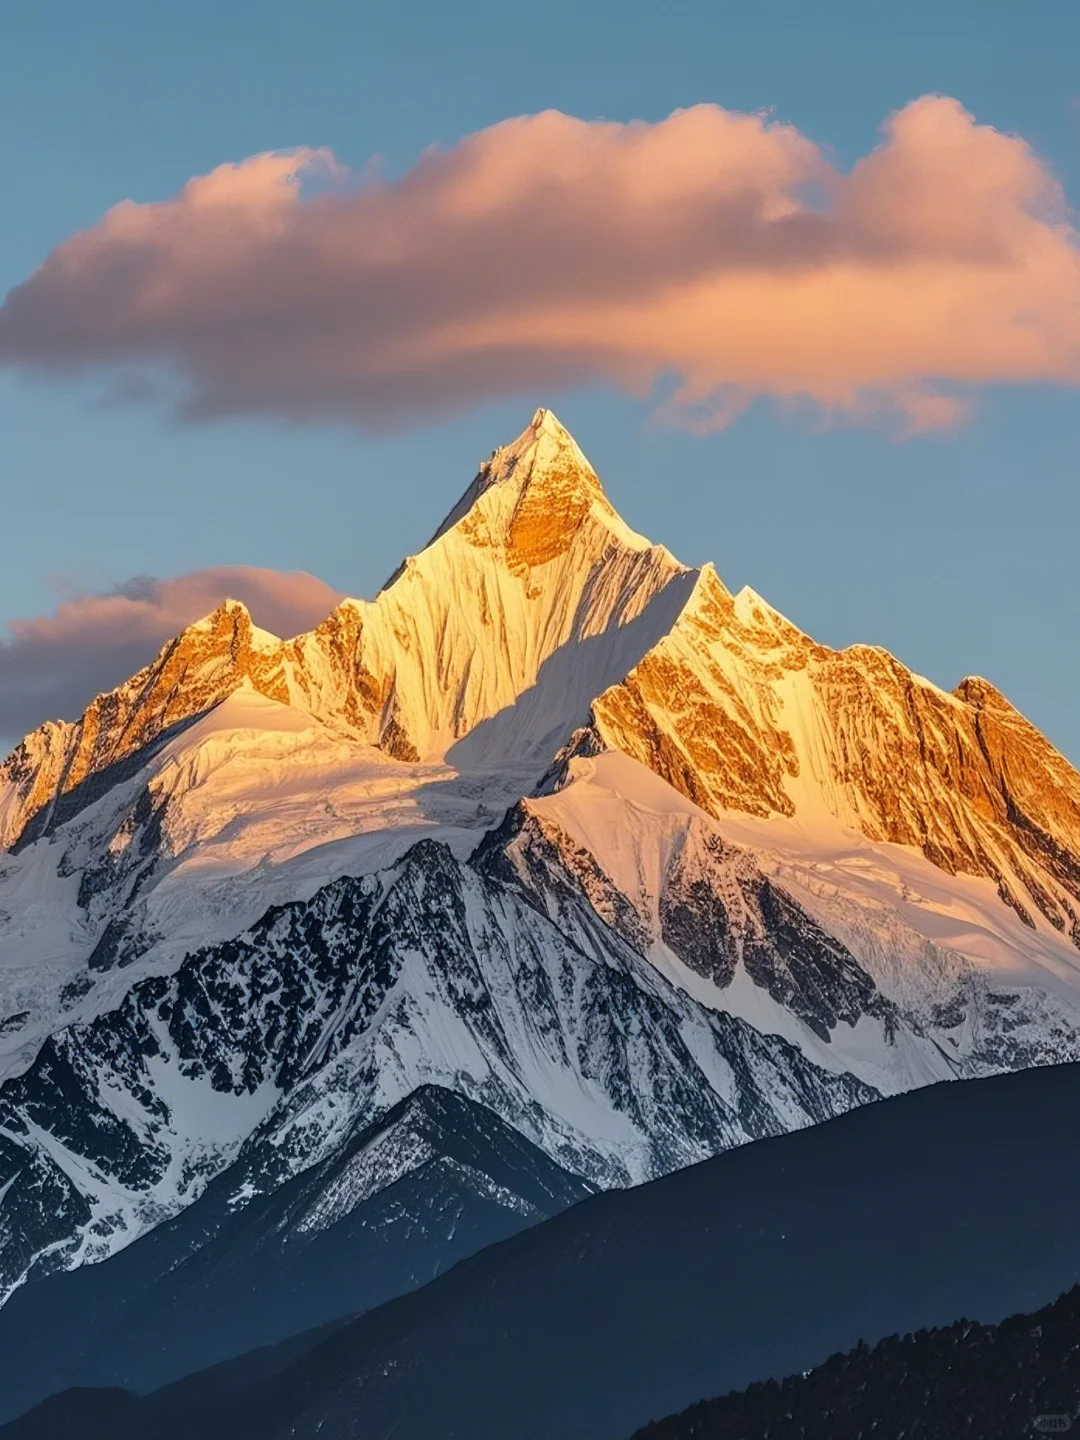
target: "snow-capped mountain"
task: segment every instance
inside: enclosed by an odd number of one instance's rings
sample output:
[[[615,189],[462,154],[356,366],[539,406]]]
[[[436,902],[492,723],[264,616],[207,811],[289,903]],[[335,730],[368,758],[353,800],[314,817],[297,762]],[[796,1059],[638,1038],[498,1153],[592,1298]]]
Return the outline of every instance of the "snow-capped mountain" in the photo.
[[[257,629],[244,607],[228,601],[75,723],[51,722],[25,739],[0,774],[0,1290],[34,1274],[103,1259],[191,1205],[215,1179],[231,1213],[332,1162],[425,1086],[457,1093],[590,1188],[632,1185],[751,1139],[802,1126],[883,1095],[943,1079],[1080,1057],[1080,775],[985,681],[967,680],[950,696],[874,648],[828,651],[747,591],[732,597],[710,566],[693,572],[621,522],[577,445],[547,410],[491,458],[427,546],[401,566],[374,601],[345,600],[313,633],[283,640]],[[370,1184],[330,1183],[313,1224],[330,1226],[431,1156],[403,1141]]]

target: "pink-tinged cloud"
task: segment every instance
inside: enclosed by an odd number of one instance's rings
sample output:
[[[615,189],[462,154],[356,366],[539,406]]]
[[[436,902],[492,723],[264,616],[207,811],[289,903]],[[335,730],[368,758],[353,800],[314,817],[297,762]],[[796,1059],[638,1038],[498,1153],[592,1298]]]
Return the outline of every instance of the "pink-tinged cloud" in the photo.
[[[118,205],[94,228],[69,238],[0,307],[0,362],[55,374],[115,369],[160,374],[186,418],[265,414],[297,419],[344,418],[371,428],[393,426],[406,415],[597,380],[642,393],[661,388],[664,416],[700,428],[714,428],[762,395],[862,418],[890,410],[915,430],[950,424],[977,386],[1005,382],[1080,383],[1080,249],[1060,187],[1026,142],[975,122],[953,99],[926,96],[888,118],[879,147],[844,173],[794,127],[705,104],[655,124],[587,122],[555,112],[508,120],[425,157],[396,183],[346,175],[326,150],[263,154],[192,180],[169,202]]]
[[[286,638],[317,626],[342,598],[338,592],[309,574],[239,566],[205,569],[167,581],[139,576],[111,592],[64,601],[52,615],[11,621],[6,628],[10,638],[0,641],[0,737],[12,743],[47,719],[76,718],[92,697],[121,683],[150,660],[167,640],[229,597],[246,603],[257,625]]]

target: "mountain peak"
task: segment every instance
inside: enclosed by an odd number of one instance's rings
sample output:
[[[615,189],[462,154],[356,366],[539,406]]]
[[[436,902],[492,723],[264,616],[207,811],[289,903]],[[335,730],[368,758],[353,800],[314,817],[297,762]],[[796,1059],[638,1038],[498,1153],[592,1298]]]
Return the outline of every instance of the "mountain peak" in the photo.
[[[557,418],[552,411],[540,406],[536,411],[530,423],[530,428],[537,433],[544,432],[562,437],[572,441],[570,434]]]
[[[241,601],[226,596],[213,611],[188,625],[178,638],[181,643],[209,637],[219,640],[239,641],[244,646],[253,650],[277,649],[282,643],[280,637],[256,625],[248,607]]]
[[[595,470],[568,430],[549,409],[540,406],[523,432],[509,444],[496,448],[480,466],[477,475],[423,549],[427,550],[452,530],[471,543],[504,547],[514,569],[529,569],[546,564],[567,550],[573,538],[590,517],[598,521],[628,549],[639,551],[651,548],[650,542],[627,526],[608,501]],[[394,584],[409,566],[408,558],[385,583],[384,590]]]
[[[986,707],[1019,714],[1011,703],[990,681],[979,675],[967,675],[955,686],[952,695],[977,709]]]
[[[597,497],[607,503],[595,472],[571,435],[550,410],[542,407],[536,410],[529,424],[515,440],[492,451],[490,457],[480,465],[477,475],[431,538],[430,544],[455,527],[471,513],[483,496],[496,487],[509,490],[519,501],[535,480],[540,481],[556,469],[575,482],[574,488],[589,493],[590,502]]]
[[[541,407],[536,410],[529,425],[511,444],[496,449],[489,460],[482,466],[477,479],[485,478],[484,491],[494,485],[512,484],[521,491],[556,470],[573,472],[575,479],[594,494],[604,496],[599,481],[590,463],[570,433],[550,410]]]
[[[226,624],[243,624],[251,619],[250,612],[243,602],[226,596],[214,609],[188,625],[183,633],[198,633],[214,631]]]

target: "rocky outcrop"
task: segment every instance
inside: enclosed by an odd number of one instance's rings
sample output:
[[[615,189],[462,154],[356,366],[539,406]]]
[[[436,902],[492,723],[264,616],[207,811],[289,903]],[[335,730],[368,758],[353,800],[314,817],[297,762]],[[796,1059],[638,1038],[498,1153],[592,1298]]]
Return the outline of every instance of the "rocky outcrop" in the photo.
[[[915,847],[943,871],[988,877],[1006,903],[1029,925],[1036,913],[1080,945],[1080,775],[988,682],[969,678],[951,695],[912,673],[884,650],[863,645],[835,652],[810,640],[749,591],[732,597],[710,566],[704,568],[691,600],[672,629],[620,683],[596,698],[591,723],[599,742],[631,755],[714,816],[727,812],[795,817],[811,825],[821,815],[877,841]]]

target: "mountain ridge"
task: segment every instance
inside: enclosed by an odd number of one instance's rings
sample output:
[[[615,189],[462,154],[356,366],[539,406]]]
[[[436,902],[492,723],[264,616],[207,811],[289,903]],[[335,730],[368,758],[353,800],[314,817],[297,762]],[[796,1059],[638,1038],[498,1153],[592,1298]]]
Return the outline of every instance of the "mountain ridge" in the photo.
[[[191,1204],[228,1172],[241,1210],[319,1165],[426,1084],[456,1090],[591,1188],[633,1185],[731,1148],[921,1085],[1080,1058],[1080,777],[989,683],[970,676],[949,696],[875,647],[822,647],[748,588],[732,596],[712,565],[693,570],[622,523],[573,438],[543,409],[517,441],[495,452],[423,550],[408,558],[373,601],[344,599],[314,631],[282,641],[255,627],[245,607],[228,601],[167,645],[149,667],[90,705],[80,722],[42,726],[0,768],[0,1198],[0,1284],[5,1292],[45,1271],[107,1258]]]

